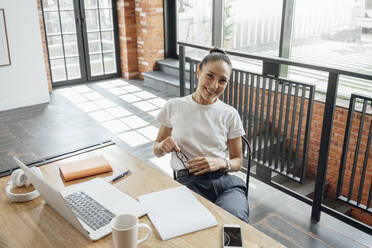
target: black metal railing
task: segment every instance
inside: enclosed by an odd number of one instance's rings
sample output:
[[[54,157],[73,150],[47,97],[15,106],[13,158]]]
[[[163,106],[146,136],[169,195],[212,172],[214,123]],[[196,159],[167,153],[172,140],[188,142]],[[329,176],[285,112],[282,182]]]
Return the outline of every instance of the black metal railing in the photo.
[[[302,183],[305,178],[307,159],[307,154],[309,143],[309,138],[315,89],[314,85],[307,84],[284,79],[280,79],[270,76],[265,76],[250,72],[233,68],[231,75],[230,81],[223,95],[221,100],[237,109],[242,120],[248,139],[252,145],[252,156],[253,162],[258,165],[264,166],[292,180]],[[186,62],[190,63],[189,78],[189,85],[190,93],[194,92],[197,87],[196,72],[196,65],[201,61],[191,58],[186,57]]]
[[[367,176],[367,168],[370,151],[372,136],[372,118],[368,119],[366,124],[366,114],[367,106],[372,106],[372,98],[370,97],[354,94],[351,95],[351,96],[346,127],[340,166],[337,190],[337,198],[372,214],[371,202],[372,194],[372,184],[371,175]],[[351,132],[354,118],[358,123],[359,121],[358,135],[356,139],[354,152],[350,152],[353,163],[352,161],[351,175],[348,177],[345,176],[345,171],[347,164],[351,138]],[[357,173],[360,178],[360,181],[358,186],[358,190],[354,192],[354,188],[355,183],[354,180]],[[362,111],[356,113],[355,109],[357,100],[359,100],[362,105]],[[363,155],[361,149],[362,137],[365,137],[366,144]],[[345,191],[343,194],[343,185],[348,182],[348,187],[345,187]],[[369,192],[363,198],[363,192]],[[370,159],[369,169],[371,168],[372,162]],[[369,130],[366,136],[363,131]],[[369,187],[365,182],[369,183]],[[368,121],[369,122],[369,129],[368,127]],[[355,192],[358,192],[356,196]],[[358,158],[362,157],[362,159]]]
[[[311,199],[283,186],[275,181],[271,181],[270,175],[268,179],[263,179],[264,182],[312,206],[311,218],[315,221],[320,221],[321,211],[327,213],[353,226],[372,235],[372,229],[371,227],[351,217],[341,213],[323,204],[325,181],[327,173],[328,160],[329,156],[336,103],[339,76],[347,76],[362,79],[370,80],[372,86],[372,74],[360,73],[353,71],[347,71],[342,69],[332,68],[284,59],[261,56],[240,52],[226,50],[227,54],[241,58],[258,60],[262,62],[262,74],[244,71],[235,70],[232,76],[233,82],[236,81],[238,91],[228,89],[224,95],[222,100],[242,110],[248,102],[243,101],[239,102],[239,99],[249,99],[249,103],[253,101],[252,106],[261,106],[247,112],[250,113],[241,119],[247,123],[251,117],[251,124],[253,119],[253,126],[256,117],[256,122],[261,121],[262,114],[265,120],[265,106],[260,105],[260,101],[263,103],[268,97],[268,91],[262,85],[266,78],[266,86],[272,84],[271,92],[271,96],[275,102],[275,92],[280,92],[277,96],[277,101],[281,102],[282,98],[295,98],[296,91],[302,96],[303,92],[301,87],[305,88],[305,84],[290,81],[279,77],[280,66],[287,65],[320,71],[328,73],[328,78],[326,95],[325,99],[319,151],[318,156],[317,168],[313,199]],[[213,47],[211,47],[182,42],[178,42],[179,48],[179,62],[180,96],[185,96],[187,85],[192,92],[195,88],[195,84],[187,84],[186,79],[185,68],[186,62],[185,47],[207,51]],[[289,135],[289,141],[294,130],[294,132],[298,131],[296,126],[283,126],[290,111],[285,108],[287,104],[282,103],[282,110],[279,105],[279,111],[270,110],[272,114],[276,113],[275,119],[275,127],[280,130],[280,135]],[[262,131],[267,128],[258,127],[259,133],[265,137],[270,134]],[[279,146],[279,152],[290,148],[290,141],[287,147]],[[314,96],[310,92],[307,96],[307,101],[312,100]],[[285,173],[291,170],[286,170],[287,166],[281,165],[280,167]],[[188,79],[196,81],[195,75],[192,74]],[[276,121],[276,117],[281,121],[284,115],[284,122]],[[249,97],[250,93],[253,89],[253,97]],[[275,159],[279,159],[275,149]],[[287,94],[290,88],[294,93]],[[198,61],[194,61],[194,69]],[[311,113],[312,104],[308,109]],[[249,89],[249,90],[242,91],[238,89]],[[254,87],[249,88],[249,83]],[[260,158],[256,152],[256,158]],[[304,157],[308,155],[304,151]],[[250,80],[252,76],[256,78]],[[271,108],[276,107],[271,104]],[[261,154],[261,158],[266,157]],[[248,80],[247,86],[245,81]],[[243,80],[235,80],[241,78]],[[265,168],[269,170],[272,168]]]

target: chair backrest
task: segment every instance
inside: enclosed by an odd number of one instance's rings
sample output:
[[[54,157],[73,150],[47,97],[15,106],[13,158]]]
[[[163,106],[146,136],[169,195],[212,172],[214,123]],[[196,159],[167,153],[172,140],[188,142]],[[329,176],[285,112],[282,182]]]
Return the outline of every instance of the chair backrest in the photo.
[[[252,157],[252,152],[251,145],[247,138],[244,136],[241,137],[242,141],[243,160],[243,166],[242,166],[246,171],[246,194],[248,198],[249,185],[250,173],[250,172]]]

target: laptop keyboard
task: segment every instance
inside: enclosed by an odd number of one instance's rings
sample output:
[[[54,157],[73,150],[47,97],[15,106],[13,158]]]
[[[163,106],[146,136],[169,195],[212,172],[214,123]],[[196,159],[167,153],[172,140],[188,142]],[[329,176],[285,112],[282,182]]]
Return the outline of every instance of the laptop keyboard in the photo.
[[[77,217],[79,218],[91,228],[94,230],[96,230],[108,224],[115,215],[110,211],[105,208],[85,193],[79,191],[69,195],[65,196],[65,199]]]

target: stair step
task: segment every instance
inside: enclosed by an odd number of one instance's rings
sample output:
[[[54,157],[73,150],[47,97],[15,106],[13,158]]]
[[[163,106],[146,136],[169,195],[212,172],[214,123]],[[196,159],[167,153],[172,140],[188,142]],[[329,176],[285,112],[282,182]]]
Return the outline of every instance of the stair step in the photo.
[[[272,180],[294,191],[311,199],[315,198],[314,197],[315,181],[316,180],[310,177],[306,177],[303,184],[301,184],[289,179],[283,175],[277,174],[274,172],[276,175]],[[337,211],[346,215],[351,216],[352,209],[348,204],[336,199],[325,197],[323,200],[323,204]],[[326,196],[329,187],[329,183],[327,182],[326,181],[324,188],[324,192],[323,196]]]
[[[346,203],[340,200],[331,198],[325,198],[323,202],[323,204],[337,211],[346,215],[351,216],[352,212],[352,208]]]
[[[308,196],[314,192],[315,184],[315,180],[310,179],[306,177],[303,184],[301,184],[292,180],[282,183],[282,185],[300,194],[308,197]]]
[[[170,75],[174,76],[178,78],[179,76],[179,61],[175,59],[166,59],[162,60],[156,60],[159,71],[162,71]],[[187,80],[189,80],[189,75],[190,67],[189,63],[185,63],[185,75]]]
[[[298,182],[291,180],[287,177],[283,175],[278,174],[274,172],[272,172],[276,174],[276,175],[272,177],[272,180],[294,191],[311,199],[313,199],[314,195],[315,183],[315,179],[309,176],[306,176],[304,182],[302,184]],[[326,196],[328,191],[329,186],[329,182],[325,182],[324,191],[323,196]]]
[[[274,174],[271,176],[273,177],[277,174],[290,180],[290,178],[289,177],[293,175],[294,169],[293,164],[294,164],[292,159],[292,167],[289,168],[289,171],[288,176],[280,174],[280,170],[282,162],[282,158],[280,156],[278,159],[277,165],[277,169],[273,169],[273,168],[275,165],[275,153],[274,155],[271,162],[271,166],[269,167],[270,163],[269,164],[270,160],[269,159],[270,155],[268,151],[267,154],[265,164],[263,164],[263,160],[258,160],[257,158],[253,158],[253,163],[258,165],[259,166],[263,166],[270,168]],[[298,171],[297,175],[294,176],[299,177],[300,177],[302,170],[301,171],[302,166],[301,161],[298,161],[297,168],[298,166]],[[284,164],[283,171],[282,173],[286,173],[287,165],[288,164]],[[277,183],[284,181],[279,178],[277,182],[279,182]]]
[[[277,183],[282,185],[284,183],[288,182],[290,179],[289,178],[278,173],[274,171],[272,171],[272,173],[271,180],[276,182]]]
[[[288,182],[290,179],[288,177],[281,175],[274,171],[271,171],[271,180],[272,180],[280,184],[283,182]],[[259,162],[253,160],[251,163],[251,170],[250,170],[253,174],[253,176],[259,179],[258,175],[256,175],[257,169],[257,167],[262,166],[263,166],[262,164],[258,163]],[[243,161],[244,166],[245,165],[247,164],[245,157]]]
[[[171,75],[168,74],[162,71],[152,71],[148,72],[143,72],[142,74],[144,77],[144,85],[158,90],[163,90],[168,92],[169,94],[174,95],[179,95],[180,90],[179,87],[180,82],[178,77]],[[189,81],[186,81],[186,94],[189,94],[189,88],[190,86]]]
[[[329,182],[326,181],[324,187],[324,196],[326,196],[328,192],[329,186]],[[314,197],[314,192],[313,192],[307,196],[310,198],[313,199]]]
[[[167,59],[157,60],[156,62],[158,65],[165,66],[179,70],[179,60],[177,59],[169,59],[169,58]],[[185,66],[186,71],[189,71],[189,63],[187,62],[186,61]]]
[[[278,165],[277,163],[278,172],[277,170],[273,170],[273,174],[274,172],[277,176],[275,181],[278,183],[284,183],[288,181],[294,181],[289,178],[292,174],[293,175],[294,168],[292,167],[289,168],[289,172],[287,177],[287,175],[283,175],[279,173],[282,163],[282,159],[280,156],[278,159]],[[301,172],[301,163],[300,161],[297,165],[299,169],[298,170],[298,174],[302,173]],[[287,168],[285,163],[283,169],[283,173],[286,173]],[[273,166],[275,166],[275,158],[274,156],[272,163]],[[295,175],[296,177],[300,177],[300,175]],[[293,182],[300,183],[296,181],[295,181]],[[273,177],[272,179],[274,179]],[[282,177],[284,178],[281,178]]]

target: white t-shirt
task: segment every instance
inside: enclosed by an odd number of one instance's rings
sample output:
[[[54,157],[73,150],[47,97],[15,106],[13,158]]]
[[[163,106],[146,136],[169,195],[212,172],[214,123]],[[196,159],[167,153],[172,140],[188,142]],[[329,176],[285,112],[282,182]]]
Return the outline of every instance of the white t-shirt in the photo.
[[[218,99],[216,102],[210,105],[202,105],[197,103],[193,100],[191,95],[183,97],[170,99],[159,113],[157,117],[158,121],[165,126],[172,128],[172,137],[185,155],[190,159],[197,157],[206,156],[219,157],[225,159],[227,156],[227,140],[236,138],[245,134],[239,114],[236,109],[231,106],[226,104]],[[183,165],[174,152],[172,152],[171,167],[175,170],[185,169]]]

